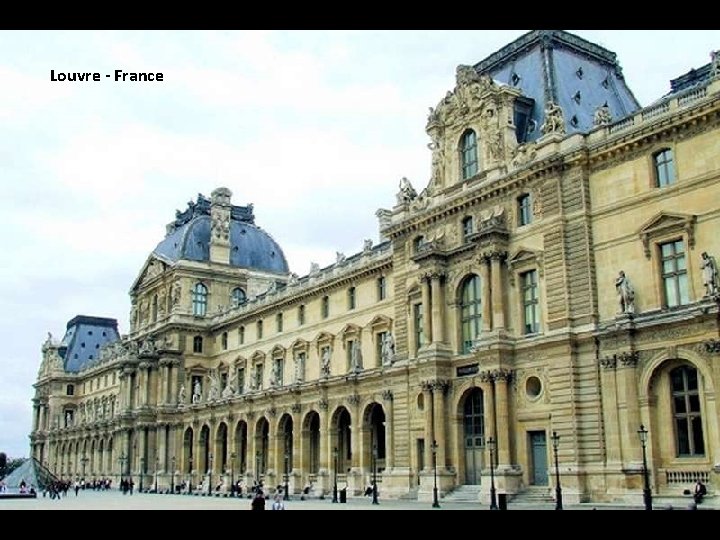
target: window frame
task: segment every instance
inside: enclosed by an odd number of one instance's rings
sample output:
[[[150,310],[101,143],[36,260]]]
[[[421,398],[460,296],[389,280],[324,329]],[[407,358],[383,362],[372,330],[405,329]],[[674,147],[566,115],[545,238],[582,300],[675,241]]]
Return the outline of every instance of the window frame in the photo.
[[[668,146],[655,150],[651,155],[652,168],[655,188],[664,188],[676,184],[678,179],[676,161],[674,149]],[[661,169],[668,178],[662,179]],[[664,157],[669,154],[669,159],[659,160]]]
[[[472,178],[478,174],[479,170],[478,139],[476,131],[471,128],[467,128],[462,134],[460,138],[459,153],[460,175],[461,181],[466,181]],[[472,137],[472,141],[468,140]]]
[[[670,309],[682,307],[691,303],[691,288],[686,245],[685,238],[681,236],[657,242],[657,250],[659,270],[661,297],[661,304],[664,309]],[[675,297],[677,303],[671,305],[667,292],[667,283],[669,279],[673,281]],[[677,244],[681,244],[683,249],[682,256],[684,263],[684,268],[678,270],[677,260],[680,258],[676,249]],[[663,246],[672,246],[673,253],[667,257],[663,255]],[[685,279],[685,293],[686,297],[682,298],[680,282],[683,275]],[[673,270],[669,272],[665,272],[665,261],[673,262]]]
[[[192,297],[193,315],[197,317],[205,317],[207,314],[209,290],[207,286],[202,282],[198,280],[193,287],[192,292]]]

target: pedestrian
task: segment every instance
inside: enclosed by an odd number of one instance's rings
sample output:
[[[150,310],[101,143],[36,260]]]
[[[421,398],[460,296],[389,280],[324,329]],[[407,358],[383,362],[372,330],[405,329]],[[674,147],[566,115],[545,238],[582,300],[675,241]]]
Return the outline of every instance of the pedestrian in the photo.
[[[279,495],[280,494],[276,495],[273,503],[271,509],[274,510],[285,510],[285,507],[281,496]]]
[[[265,510],[265,499],[261,490],[257,490],[253,499],[251,503],[251,510],[255,510],[259,511],[261,510]]]

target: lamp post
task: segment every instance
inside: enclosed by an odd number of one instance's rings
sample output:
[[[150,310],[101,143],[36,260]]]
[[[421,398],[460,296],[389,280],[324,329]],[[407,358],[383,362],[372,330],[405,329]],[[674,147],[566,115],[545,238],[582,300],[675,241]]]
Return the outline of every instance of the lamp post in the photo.
[[[256,460],[255,466],[256,478],[256,482],[258,488],[260,484],[260,473],[261,475],[260,466],[261,452],[260,450],[256,450],[256,456],[255,454]]]
[[[372,455],[373,459],[372,465],[373,471],[372,504],[379,505],[378,499],[377,480],[376,476],[377,468],[377,460],[378,454],[377,449],[377,445],[373,445]]]
[[[80,461],[81,461],[82,465],[82,476],[84,480],[85,474],[86,464],[89,460],[85,454],[83,454],[83,455]]]
[[[560,482],[560,478],[558,460],[558,452],[560,436],[554,431],[551,438],[553,447],[554,455],[556,478],[556,510],[563,510],[562,491]]]
[[[487,441],[487,443],[490,453],[490,467],[491,477],[490,500],[490,510],[496,510],[498,509],[496,497],[496,491],[494,481],[494,457],[496,442],[491,436]]]
[[[156,453],[155,468],[155,488],[154,488],[156,495],[158,492],[158,475],[159,465],[160,459],[159,461],[159,457]]]
[[[189,477],[190,475],[188,486],[188,493],[192,495],[193,485],[193,460],[192,456],[190,456],[188,462],[189,460]]]
[[[286,437],[285,452],[284,457],[285,461],[284,473],[285,471],[284,478],[285,482],[283,500],[290,500],[289,493],[289,464],[290,456],[289,437]]]
[[[173,494],[175,493],[175,489],[174,476],[176,464],[176,458],[174,455],[171,459],[171,468],[172,466],[171,475],[171,486],[170,493]]]
[[[119,464],[120,464],[119,476],[120,480],[124,474],[124,471],[125,467],[124,467],[126,460],[127,462],[127,458],[123,453],[118,459]],[[119,481],[118,484],[120,483]]]
[[[338,503],[337,477],[338,463],[338,450],[335,446],[333,450],[334,464],[334,475],[333,494],[332,503]]]
[[[437,450],[438,446],[435,440],[433,440],[431,448],[433,460],[434,485],[433,490],[433,501],[432,508],[440,508],[438,497],[437,476]]]
[[[236,453],[232,452],[230,456],[231,460],[231,485],[230,496],[233,497],[235,492],[234,473],[234,465],[236,457]]]
[[[141,494],[143,490],[143,478],[145,471],[145,460],[144,456],[140,458],[140,480],[139,485],[140,483],[139,490]]]
[[[650,487],[646,453],[646,446],[648,435],[648,430],[641,424],[638,434],[642,445],[643,465],[644,488],[643,489],[643,499],[645,507],[645,510],[652,510],[652,495]]]
[[[208,495],[212,495],[212,478],[213,458],[213,454],[209,452],[209,466],[208,473],[209,477],[208,486]]]

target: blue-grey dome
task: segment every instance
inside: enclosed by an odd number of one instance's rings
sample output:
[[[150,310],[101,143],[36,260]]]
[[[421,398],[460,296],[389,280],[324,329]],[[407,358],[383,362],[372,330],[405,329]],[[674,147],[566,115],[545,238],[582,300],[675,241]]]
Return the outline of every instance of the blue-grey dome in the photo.
[[[289,269],[283,251],[271,236],[253,223],[252,205],[245,207],[232,207],[230,227],[230,265],[237,267],[280,273],[288,273]],[[197,203],[190,203],[188,210],[182,213],[178,212],[175,221],[168,226],[168,235],[157,245],[153,253],[174,262],[181,259],[204,262],[210,261],[211,221],[209,213],[209,201],[200,195]]]

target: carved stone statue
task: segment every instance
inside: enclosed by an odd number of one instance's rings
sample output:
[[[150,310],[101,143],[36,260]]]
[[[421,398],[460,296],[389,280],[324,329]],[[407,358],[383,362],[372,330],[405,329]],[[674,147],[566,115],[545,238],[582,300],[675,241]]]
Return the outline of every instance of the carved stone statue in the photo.
[[[711,51],[710,55],[711,59],[711,68],[710,73],[711,77],[715,77],[720,76],[720,50],[715,51]]]
[[[402,177],[399,184],[399,192],[397,195],[397,200],[398,204],[409,203],[417,197],[417,193],[410,182],[406,177]]]
[[[363,244],[363,253],[367,254],[371,252],[373,246],[373,242],[372,239],[364,239]]]
[[[193,387],[192,403],[197,404],[201,402],[202,398],[202,390],[201,385],[199,380],[196,380]]]
[[[177,401],[179,405],[184,405],[186,401],[186,389],[184,384],[181,384],[181,385],[178,392]]]
[[[618,313],[622,314],[624,313],[633,314],[635,311],[635,304],[634,306],[635,294],[634,289],[629,280],[625,275],[624,271],[620,271],[618,276],[615,281],[618,303]]]
[[[233,369],[227,380],[225,387],[222,392],[222,398],[225,399],[232,397],[235,393],[235,388],[237,377],[237,371]]]
[[[282,378],[282,373],[280,372],[281,368],[281,362],[275,362],[272,369],[269,382],[271,388],[275,388],[280,386],[281,376]]]
[[[703,280],[703,284],[705,288],[705,297],[718,295],[719,291],[718,270],[714,257],[710,256],[707,252],[703,252],[701,256],[702,258],[701,265]]]
[[[210,381],[210,385],[208,399],[210,402],[218,400],[220,396],[220,381],[216,370],[211,370],[208,375]]]
[[[309,274],[311,276],[315,276],[320,273],[320,268],[318,263],[312,262],[311,263]]]
[[[322,349],[321,360],[321,375],[327,378],[330,374],[331,351],[330,347],[326,347]]]
[[[386,366],[392,365],[395,355],[395,345],[394,338],[391,332],[387,332],[384,337],[381,348],[382,364]]]
[[[341,252],[336,252],[336,265],[343,265],[346,261],[346,256]]]
[[[603,105],[597,108],[594,114],[594,118],[593,123],[595,126],[606,125],[612,123],[612,115],[609,107],[606,101]]]
[[[176,282],[173,287],[171,300],[172,306],[176,306],[180,303],[181,293],[181,286],[179,282]]]
[[[70,411],[66,411],[65,418],[65,427],[71,427],[72,425],[72,414]]]
[[[441,183],[442,181],[444,164],[444,151],[442,145],[439,141],[435,139],[426,146],[432,151],[431,174],[431,179],[433,183]]]
[[[298,284],[299,282],[298,276],[296,273],[292,272],[289,277],[288,284],[290,286],[294,286]]]
[[[295,383],[301,383],[304,381],[305,367],[305,353],[298,353],[295,357]]]
[[[565,134],[565,125],[563,117],[563,113],[561,107],[550,100],[545,107],[545,123],[543,124],[541,129],[544,134],[554,133]]]
[[[359,339],[352,340],[350,359],[350,371],[354,372],[362,370],[362,354]]]

